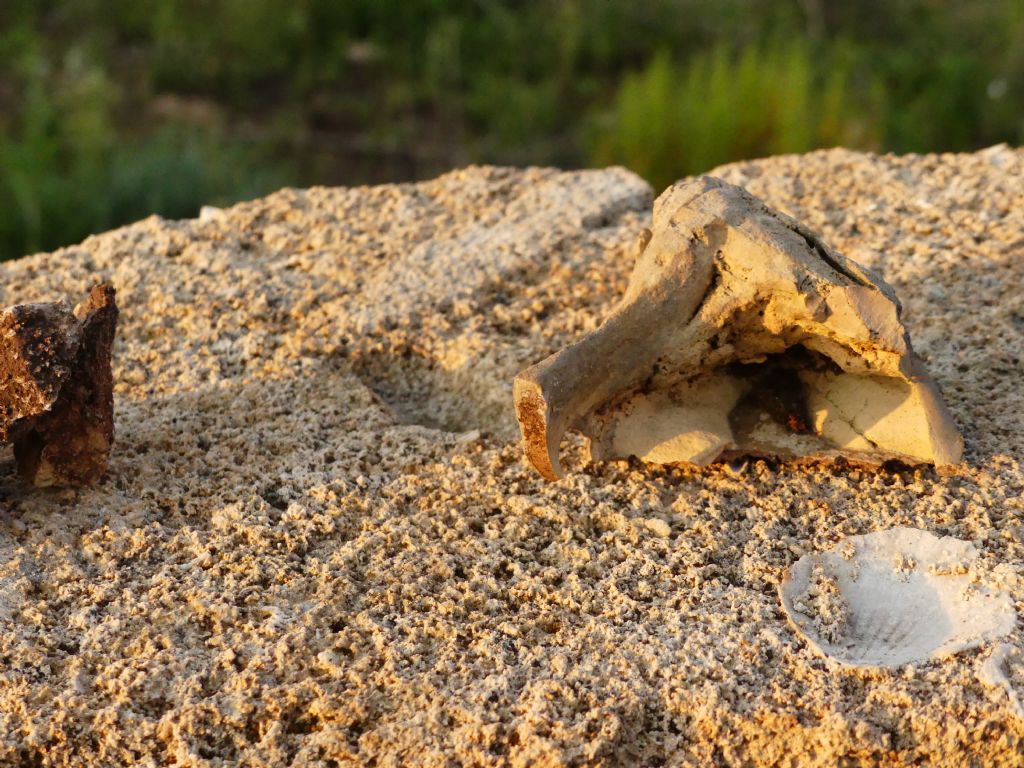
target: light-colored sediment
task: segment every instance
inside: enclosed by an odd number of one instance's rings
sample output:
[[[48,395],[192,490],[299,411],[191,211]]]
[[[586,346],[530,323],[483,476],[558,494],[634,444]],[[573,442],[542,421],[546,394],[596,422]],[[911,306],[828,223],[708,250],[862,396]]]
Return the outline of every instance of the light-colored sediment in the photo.
[[[755,461],[700,470],[586,462],[584,441],[572,437],[562,456],[571,477],[548,484],[523,460],[510,401],[514,373],[596,327],[626,289],[637,235],[649,222],[650,190],[620,169],[579,173],[469,168],[420,185],[286,191],[193,221],[147,220],[62,251],[2,265],[0,305],[75,295],[105,277],[117,287],[122,312],[115,352],[117,440],[106,482],[83,492],[32,490],[19,484],[9,459],[0,480],[0,765],[88,766],[783,765],[1024,765],[1024,725],[1004,687],[977,679],[991,648],[897,670],[854,670],[822,658],[788,625],[777,586],[796,558],[850,536],[902,525],[970,541],[1024,617],[1024,392],[1024,152],[1003,147],[971,155],[876,157],[839,150],[732,165],[717,172],[806,224],[843,253],[879,272],[901,296],[906,326],[965,436],[965,463],[956,471],[798,467]],[[1017,627],[1003,641],[1020,648],[1024,635]]]

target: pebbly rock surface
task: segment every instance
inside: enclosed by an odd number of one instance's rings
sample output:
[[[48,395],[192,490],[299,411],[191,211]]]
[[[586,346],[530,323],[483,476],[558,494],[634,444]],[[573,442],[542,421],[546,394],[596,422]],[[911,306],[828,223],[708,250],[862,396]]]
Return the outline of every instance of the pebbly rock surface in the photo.
[[[1020,383],[1024,367],[1024,151],[997,147],[972,155],[881,157],[838,150],[731,165],[714,172],[802,222],[847,255],[881,274],[902,299],[905,323],[965,437],[965,461],[955,470],[797,466],[759,461],[686,470],[622,461],[587,464],[585,440],[571,437],[562,456],[569,478],[549,484],[523,460],[511,399],[514,373],[596,328],[626,289],[638,233],[650,223],[651,189],[623,169],[577,172],[470,168],[419,184],[282,192],[189,221],[145,220],[66,249],[2,265],[0,302],[78,294],[102,279],[117,285],[121,319],[113,357],[118,440],[102,484],[78,491],[35,490],[20,483],[10,459],[0,467],[0,764],[53,766],[822,765],[1022,764],[1024,726],[1005,689],[978,681],[992,648],[896,670],[850,670],[821,657],[788,624],[776,590],[785,572],[803,553],[828,550],[842,538],[902,525],[970,541],[1024,616],[1024,403]],[[1024,635],[1017,627],[1004,641],[1020,648]]]

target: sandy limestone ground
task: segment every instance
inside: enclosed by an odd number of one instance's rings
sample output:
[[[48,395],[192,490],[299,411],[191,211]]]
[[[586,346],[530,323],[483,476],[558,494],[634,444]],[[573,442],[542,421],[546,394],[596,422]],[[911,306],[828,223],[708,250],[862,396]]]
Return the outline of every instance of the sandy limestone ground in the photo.
[[[784,571],[805,551],[830,548],[840,537],[904,524],[973,541],[1002,576],[1024,618],[1024,151],[997,147],[972,155],[879,157],[838,150],[732,165],[716,172],[804,221],[847,255],[879,271],[899,291],[912,335],[965,434],[966,463],[955,473],[750,464],[697,471],[618,462],[585,467],[582,439],[567,450],[568,480],[548,485],[521,459],[511,405],[512,375],[598,324],[625,288],[637,233],[648,222],[652,190],[624,169],[578,172],[470,168],[424,183],[368,188],[289,190],[189,221],[146,220],[61,251],[4,264],[2,303],[81,296],[93,281],[112,279],[123,313],[115,355],[117,443],[107,480],[92,491],[31,491],[18,484],[8,458],[0,467],[0,766],[53,766],[838,765],[1024,765],[1024,728],[1004,691],[979,684],[975,673],[990,649],[895,672],[853,672],[821,659],[789,627],[775,591]]]

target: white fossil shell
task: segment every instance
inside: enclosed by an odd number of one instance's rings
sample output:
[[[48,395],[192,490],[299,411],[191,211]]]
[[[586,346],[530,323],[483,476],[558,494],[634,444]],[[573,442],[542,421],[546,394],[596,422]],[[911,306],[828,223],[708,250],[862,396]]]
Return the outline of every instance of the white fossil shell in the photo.
[[[1015,627],[1016,617],[1011,599],[1004,593],[978,584],[971,568],[979,556],[973,544],[950,537],[939,538],[923,530],[900,527],[845,539],[831,551],[807,555],[796,561],[779,589],[783,607],[800,634],[820,653],[844,665],[859,667],[889,667],[941,658],[1006,635]]]

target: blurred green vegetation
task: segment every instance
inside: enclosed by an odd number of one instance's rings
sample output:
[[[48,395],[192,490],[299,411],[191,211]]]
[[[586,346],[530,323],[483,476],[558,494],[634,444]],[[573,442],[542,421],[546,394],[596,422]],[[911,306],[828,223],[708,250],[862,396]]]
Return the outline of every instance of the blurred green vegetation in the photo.
[[[253,197],[283,185],[346,184],[420,178],[469,162],[580,166],[622,162],[658,186],[731,160],[836,145],[892,151],[953,151],[1024,140],[1024,4],[1018,0],[866,0],[834,4],[821,0],[122,0],[5,0],[0,13],[0,258],[56,247],[155,212],[172,218],[195,215],[199,206]]]

